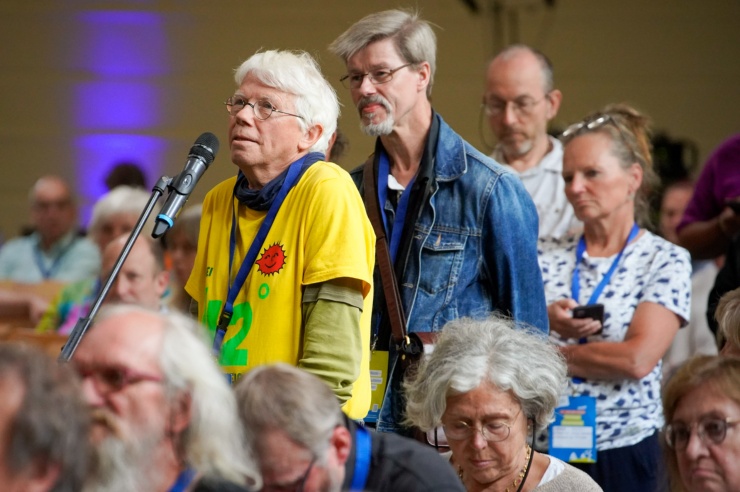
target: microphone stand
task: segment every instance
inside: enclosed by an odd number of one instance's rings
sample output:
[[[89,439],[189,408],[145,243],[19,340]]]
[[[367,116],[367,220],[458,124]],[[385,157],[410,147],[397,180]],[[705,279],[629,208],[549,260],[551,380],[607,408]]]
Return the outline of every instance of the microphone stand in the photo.
[[[114,282],[123,264],[151,213],[159,197],[163,195],[165,190],[174,179],[163,175],[154,186],[152,190],[152,194],[144,210],[139,218],[115,264],[107,280],[98,293],[87,316],[79,318],[68,339],[61,351],[58,361],[62,363],[68,362],[72,357],[79,344],[89,328]]]

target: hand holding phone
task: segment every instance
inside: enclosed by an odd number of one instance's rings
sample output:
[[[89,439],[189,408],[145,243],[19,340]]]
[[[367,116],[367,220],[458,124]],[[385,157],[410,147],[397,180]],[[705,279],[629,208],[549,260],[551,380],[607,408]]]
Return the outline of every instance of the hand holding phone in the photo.
[[[603,327],[604,317],[604,304],[591,304],[589,305],[581,305],[573,308],[573,318],[591,318],[600,321]]]

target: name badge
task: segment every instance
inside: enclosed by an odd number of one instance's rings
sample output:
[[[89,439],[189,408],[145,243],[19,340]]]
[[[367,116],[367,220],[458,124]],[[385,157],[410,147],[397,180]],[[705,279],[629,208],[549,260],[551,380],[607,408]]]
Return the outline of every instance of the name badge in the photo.
[[[385,394],[387,382],[389,351],[371,351],[370,366],[371,396],[371,405],[370,410],[363,421],[371,423],[377,422],[380,410]]]
[[[588,396],[561,397],[561,405],[555,409],[555,420],[549,427],[549,454],[569,463],[595,463],[597,455],[596,446],[596,402],[594,397]]]

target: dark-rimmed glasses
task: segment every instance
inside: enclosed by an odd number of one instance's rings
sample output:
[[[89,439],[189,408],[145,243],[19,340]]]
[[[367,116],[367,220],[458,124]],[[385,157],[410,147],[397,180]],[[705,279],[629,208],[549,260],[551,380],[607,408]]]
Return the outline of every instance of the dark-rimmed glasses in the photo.
[[[340,81],[345,88],[350,89],[355,89],[361,86],[366,75],[374,85],[378,85],[386,83],[392,80],[394,73],[413,64],[414,63],[407,63],[394,69],[379,69],[363,73],[350,73],[340,78]]]
[[[510,434],[511,424],[501,421],[494,420],[482,423],[480,429],[463,421],[457,421],[443,427],[446,438],[453,440],[464,440],[469,438],[479,432],[487,442],[498,442],[506,440]],[[512,419],[511,423],[515,422],[522,410],[520,406],[520,409]]]
[[[302,119],[305,119],[301,116],[280,110],[276,108],[273,104],[266,100],[259,100],[252,103],[248,102],[245,98],[238,96],[231,96],[224,103],[230,115],[235,116],[247,106],[251,106],[255,118],[263,121],[267,119],[275,112],[292,116]]]
[[[90,379],[96,390],[102,396],[106,396],[121,391],[129,386],[143,382],[149,382],[162,383],[164,380],[162,376],[143,373],[121,367],[112,366],[99,368],[76,368],[81,380]]]
[[[548,93],[541,98],[536,100],[527,98],[523,99],[517,99],[509,101],[497,100],[484,101],[482,105],[485,114],[490,117],[499,117],[505,113],[510,103],[514,113],[517,117],[529,116],[533,113],[535,106],[548,98],[550,94]]]
[[[312,469],[316,462],[315,456],[311,461],[306,470],[301,476],[289,484],[277,485],[264,485],[261,492],[303,492],[305,484]]]
[[[728,427],[732,427],[739,423],[740,419],[703,418],[697,422],[688,425],[681,422],[677,422],[667,425],[665,431],[665,440],[669,447],[677,451],[682,451],[686,449],[691,437],[692,429],[696,426],[699,439],[706,445],[713,444],[719,444],[723,442],[726,436]]]

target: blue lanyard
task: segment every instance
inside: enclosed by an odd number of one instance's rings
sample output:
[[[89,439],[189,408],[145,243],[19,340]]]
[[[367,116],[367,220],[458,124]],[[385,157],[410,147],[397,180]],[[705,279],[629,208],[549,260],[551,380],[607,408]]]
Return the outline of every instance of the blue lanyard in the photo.
[[[611,278],[616,269],[621,258],[628,244],[636,237],[639,232],[639,226],[635,223],[633,225],[629,235],[624,245],[612,263],[609,269],[601,281],[593,292],[587,304],[594,304],[600,296],[605,287],[609,284]],[[580,292],[579,277],[580,266],[586,249],[586,245],[585,236],[582,235],[579,241],[576,252],[576,260],[572,278],[572,297],[576,302],[580,302],[579,297]]]
[[[298,180],[303,162],[307,156],[305,156],[291,164],[285,179],[279,191],[271,205],[241,265],[232,285],[230,285],[226,301],[218,323],[213,343],[213,350],[216,355],[220,355],[221,347],[233,313],[233,304],[239,292],[242,288],[261,248],[274,222],[276,216],[286,196]],[[236,246],[237,224],[236,213],[232,210],[232,220],[229,250],[229,277],[231,273]]]
[[[66,254],[72,247],[77,239],[73,239],[70,243],[65,246],[54,259],[51,265],[48,269],[45,266],[41,252],[38,242],[34,247],[34,256],[35,262],[44,280],[49,279],[58,268],[61,261]]]
[[[391,261],[395,263],[399,246],[403,232],[403,228],[408,207],[412,188],[415,178],[415,176],[407,185],[402,193],[397,205],[393,226],[390,232],[390,242],[389,247],[390,251]],[[388,157],[384,150],[381,150],[379,157],[378,174],[378,184],[377,188],[378,196],[378,200],[381,210],[381,214],[386,234],[389,234],[387,219],[385,211],[385,205],[387,198],[390,167]]]
[[[371,434],[365,427],[357,426],[355,436],[356,445],[355,464],[353,476],[350,488],[350,492],[360,492],[364,490],[366,485],[369,474],[371,453]]]
[[[190,484],[194,478],[196,474],[196,470],[189,468],[182,471],[178,476],[176,481],[169,490],[169,492],[184,492]]]

